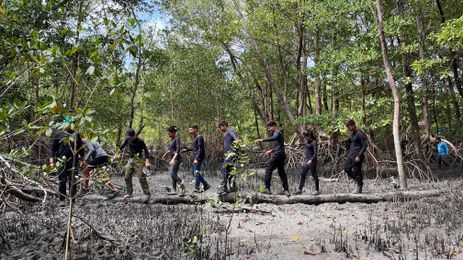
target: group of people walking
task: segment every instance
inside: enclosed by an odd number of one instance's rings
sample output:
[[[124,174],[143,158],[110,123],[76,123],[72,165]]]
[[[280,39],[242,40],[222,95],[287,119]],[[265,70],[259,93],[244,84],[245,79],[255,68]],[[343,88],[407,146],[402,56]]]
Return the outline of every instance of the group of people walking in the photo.
[[[61,162],[58,173],[60,202],[65,205],[67,183],[70,183],[70,191],[72,198],[75,198],[78,182],[76,178],[79,166],[83,167],[83,177],[80,194],[87,194],[90,175],[97,173],[98,168],[109,164],[110,158],[100,144],[81,137],[79,133],[74,133],[76,119],[67,117],[65,121],[68,125],[65,130],[57,133],[53,136],[50,147],[50,166],[55,169],[57,160]],[[195,185],[194,192],[204,192],[212,187],[200,172],[206,156],[205,143],[197,125],[192,125],[187,129],[193,140],[191,147],[183,148],[176,125],[168,127],[166,132],[170,140],[168,148],[162,156],[162,160],[167,160],[172,183],[171,194],[186,193],[186,188],[178,173],[185,153],[191,152],[192,168],[191,172],[195,178]],[[145,143],[132,128],[126,132],[126,138],[124,142],[119,148],[121,152],[127,148],[129,157],[125,167],[125,192],[124,199],[129,200],[133,195],[133,175],[137,176],[144,194],[143,202],[149,202],[151,195],[146,175],[143,170],[150,166],[150,153]],[[272,121],[266,124],[269,137],[256,140],[257,143],[271,143],[271,148],[264,153],[271,157],[266,166],[264,180],[265,188],[263,193],[272,195],[271,184],[273,172],[277,170],[283,189],[279,194],[289,196],[290,192],[285,167],[286,157],[284,137],[276,122]],[[365,157],[364,153],[367,147],[366,135],[358,128],[353,120],[348,120],[345,125],[350,132],[349,145],[349,151],[345,164],[344,171],[358,184],[353,193],[362,193],[363,183],[362,165]],[[219,194],[237,191],[234,163],[236,158],[234,142],[239,141],[238,137],[226,121],[221,121],[218,126],[223,137],[224,157],[220,173],[221,179]],[[302,194],[309,171],[314,179],[315,188],[310,194],[315,196],[320,194],[319,180],[317,171],[318,159],[316,138],[313,131],[303,131],[304,162],[302,166],[300,182],[295,195]],[[123,188],[111,182],[110,178],[106,177],[105,184],[117,194],[121,192]],[[113,159],[117,158],[116,154]]]

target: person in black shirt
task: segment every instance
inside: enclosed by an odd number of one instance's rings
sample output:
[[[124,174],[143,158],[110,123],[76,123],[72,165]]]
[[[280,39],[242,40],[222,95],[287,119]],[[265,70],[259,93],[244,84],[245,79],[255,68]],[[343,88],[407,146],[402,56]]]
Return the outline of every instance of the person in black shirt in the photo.
[[[69,124],[64,131],[58,132],[52,137],[50,145],[49,163],[51,168],[55,168],[57,160],[61,161],[61,166],[58,171],[59,185],[59,194],[60,206],[65,207],[66,191],[66,185],[69,180],[70,192],[73,199],[74,200],[77,190],[77,182],[76,176],[78,172],[80,161],[84,160],[85,152],[83,146],[81,135],[73,130],[75,128],[76,120],[75,118],[66,117],[65,123]]]
[[[188,130],[189,132],[194,138],[191,148],[182,149],[181,151],[182,153],[189,152],[193,152],[193,160],[192,173],[195,178],[195,192],[200,192],[205,191],[211,188],[211,187],[204,178],[201,174],[201,167],[204,160],[206,156],[205,149],[205,144],[203,136],[199,132],[197,125],[191,125]],[[200,185],[203,184],[203,188],[201,191]]]
[[[348,129],[350,133],[350,137],[348,143],[349,152],[345,164],[344,169],[350,178],[354,179],[357,183],[357,188],[351,193],[358,194],[362,193],[363,185],[363,180],[362,165],[365,158],[364,154],[368,145],[366,135],[362,130],[358,129],[354,120],[350,119],[345,124]]]
[[[284,136],[278,128],[276,122],[272,121],[267,124],[267,129],[270,136],[269,138],[256,140],[257,143],[266,142],[272,142],[272,149],[267,151],[265,155],[272,155],[271,159],[268,163],[265,172],[265,194],[271,194],[271,180],[272,174],[275,169],[278,169],[278,173],[282,182],[283,188],[283,192],[280,193],[280,195],[285,195],[290,196],[287,177],[285,170],[285,163],[286,157],[284,143]]]
[[[127,192],[123,199],[128,200],[132,198],[133,192],[132,178],[135,173],[138,177],[144,194],[143,203],[148,203],[150,198],[150,192],[149,187],[146,176],[143,172],[143,167],[148,167],[151,165],[149,161],[149,152],[146,145],[144,141],[138,137],[133,129],[129,129],[127,132],[127,137],[125,141],[120,148],[121,152],[127,145],[129,149],[129,159],[126,166],[125,171],[125,179]],[[144,160],[142,159],[144,156]]]
[[[167,151],[162,156],[163,160],[166,160],[168,155],[170,159],[169,162],[169,174],[171,175],[173,188],[172,192],[174,195],[177,191],[177,184],[179,184],[183,193],[185,190],[182,179],[178,175],[178,171],[180,167],[181,161],[182,163],[182,158],[180,154],[181,150],[181,142],[179,137],[177,134],[178,128],[175,126],[171,126],[167,129],[167,133],[170,139],[170,143]]]
[[[295,194],[303,194],[303,188],[305,184],[305,180],[308,173],[310,171],[314,180],[315,184],[315,191],[310,194],[315,196],[320,194],[319,187],[319,180],[317,172],[317,143],[313,131],[304,131],[303,134],[305,142],[304,143],[304,154],[305,152],[303,168],[301,174],[299,189]]]

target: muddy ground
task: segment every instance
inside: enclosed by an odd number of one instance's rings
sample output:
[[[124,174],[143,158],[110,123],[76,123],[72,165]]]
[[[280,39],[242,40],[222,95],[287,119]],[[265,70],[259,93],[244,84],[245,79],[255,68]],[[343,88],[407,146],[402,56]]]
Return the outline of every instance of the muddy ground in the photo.
[[[311,205],[281,205],[259,204],[255,213],[229,213],[229,209],[248,205],[211,204],[197,205],[163,205],[116,202],[109,200],[93,201],[84,197],[79,199],[74,209],[73,240],[70,253],[73,259],[310,259],[463,259],[463,182],[459,169],[450,174],[446,172],[435,172],[441,180],[433,182],[409,179],[409,189],[416,190],[436,188],[443,190],[442,196],[405,202],[386,202],[371,204],[356,203]],[[64,254],[63,244],[66,227],[67,208],[57,208],[54,200],[45,205],[21,204],[22,214],[9,210],[0,216],[0,259],[62,259]],[[355,186],[342,175],[337,182],[321,182],[321,189],[324,194],[350,191]],[[169,176],[164,171],[148,177],[154,196],[165,195],[165,187],[170,185]],[[365,188],[366,192],[390,191],[394,186],[390,178],[380,179],[367,179]],[[246,184],[241,184],[241,190],[257,190],[261,183],[259,178],[252,177]],[[294,191],[298,181],[298,174],[290,174],[290,184]],[[186,172],[181,173],[191,191],[193,178]],[[275,192],[281,188],[276,172],[273,182]],[[214,176],[208,175],[208,182],[216,184],[219,180]],[[106,195],[107,191],[94,188],[93,194]],[[135,178],[135,193],[141,197],[141,190]],[[123,177],[114,177],[116,183],[123,184]],[[216,191],[215,187],[202,196],[210,196]],[[309,191],[313,183],[310,179],[306,186]]]

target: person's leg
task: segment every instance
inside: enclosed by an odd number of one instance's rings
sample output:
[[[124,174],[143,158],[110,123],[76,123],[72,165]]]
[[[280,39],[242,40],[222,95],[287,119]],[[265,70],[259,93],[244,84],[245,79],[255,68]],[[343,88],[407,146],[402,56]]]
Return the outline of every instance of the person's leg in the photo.
[[[171,177],[173,182],[173,188],[175,192],[177,185],[178,184],[182,185],[182,181],[180,177],[178,176],[178,172],[181,162],[182,161],[176,160],[175,162],[170,168]]]
[[[227,181],[229,189],[230,190],[236,190],[236,178],[235,171],[235,166],[234,164],[230,162],[226,169],[227,171]]]
[[[91,173],[91,172],[93,169],[88,166],[90,165],[88,165],[84,168],[83,173],[83,189],[88,189],[89,187],[89,181]]]
[[[355,179],[358,185],[361,187],[363,186],[363,176],[362,167],[364,159],[364,157],[361,157],[359,162],[354,162],[353,170],[354,170]]]
[[[60,201],[65,201],[67,186],[66,188],[68,177],[68,168],[66,164],[65,164],[63,165],[62,165],[59,171],[58,180],[59,178],[59,197]]]
[[[150,195],[149,185],[147,181],[147,177],[146,176],[143,172],[143,168],[144,168],[143,162],[137,162],[135,167],[136,173],[139,178],[139,181],[144,195],[149,197],[151,194]]]
[[[133,195],[133,191],[132,178],[135,170],[134,168],[135,160],[133,159],[129,159],[129,160],[127,163],[125,170],[125,179],[127,195]]]
[[[443,163],[445,167],[449,167],[449,164],[447,160],[448,160],[448,156],[446,155],[447,156],[443,156],[442,159],[442,163]]]
[[[199,164],[193,164],[192,167],[192,174],[195,178],[195,189],[198,190],[200,189],[200,183],[201,185],[200,178],[200,168]]]
[[[271,180],[273,171],[277,168],[276,159],[277,158],[273,157],[272,158],[268,163],[265,170],[265,176],[264,180],[265,186],[266,189],[270,190],[271,186]]]
[[[205,190],[210,188],[210,186],[202,175],[201,172],[202,165],[203,161],[199,161],[196,165],[197,173],[196,177],[196,181],[203,184],[203,187]],[[199,188],[199,183],[198,186]]]
[[[312,174],[313,180],[314,178],[315,187],[315,191],[319,191],[320,190],[319,187],[319,179],[317,169],[317,161],[313,161],[310,167],[310,170]]]
[[[228,175],[227,168],[229,163],[226,157],[225,157],[221,167],[221,187],[222,191],[226,191],[228,190],[227,185],[228,179]]]
[[[441,169],[442,165],[442,156],[440,155],[438,155],[438,169]]]
[[[344,167],[344,170],[350,178],[355,179],[355,176],[353,170],[353,165],[354,159],[349,155],[346,159]]]
[[[299,187],[299,189],[301,192],[305,184],[306,177],[310,168],[304,160],[304,164],[301,172],[301,177]]]
[[[73,199],[76,197],[77,191],[78,180],[77,175],[78,177],[79,171],[78,164],[76,163],[71,169],[68,174],[69,179],[70,183],[70,193]]]
[[[282,184],[284,191],[289,191],[288,181],[286,172],[285,171],[285,158],[283,157],[278,160],[278,166],[277,164],[278,172],[279,176],[282,182]]]

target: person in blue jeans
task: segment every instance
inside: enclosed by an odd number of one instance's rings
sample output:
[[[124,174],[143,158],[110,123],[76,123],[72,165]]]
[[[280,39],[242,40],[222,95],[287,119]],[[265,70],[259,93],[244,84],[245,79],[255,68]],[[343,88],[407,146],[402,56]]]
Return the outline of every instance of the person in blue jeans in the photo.
[[[447,167],[449,166],[446,160],[449,154],[449,149],[447,143],[446,143],[443,141],[442,141],[441,137],[437,137],[436,136],[435,141],[437,145],[438,155],[438,168],[440,169],[442,166],[443,163],[445,167]]]
[[[191,135],[192,135],[194,139],[191,148],[182,149],[181,152],[183,153],[192,151],[193,155],[192,173],[195,178],[195,192],[202,192],[206,191],[211,188],[211,187],[204,178],[201,174],[201,167],[204,160],[206,156],[205,149],[205,144],[203,136],[199,133],[199,129],[197,125],[191,125],[188,130]],[[203,186],[203,188],[200,187],[201,183]]]

